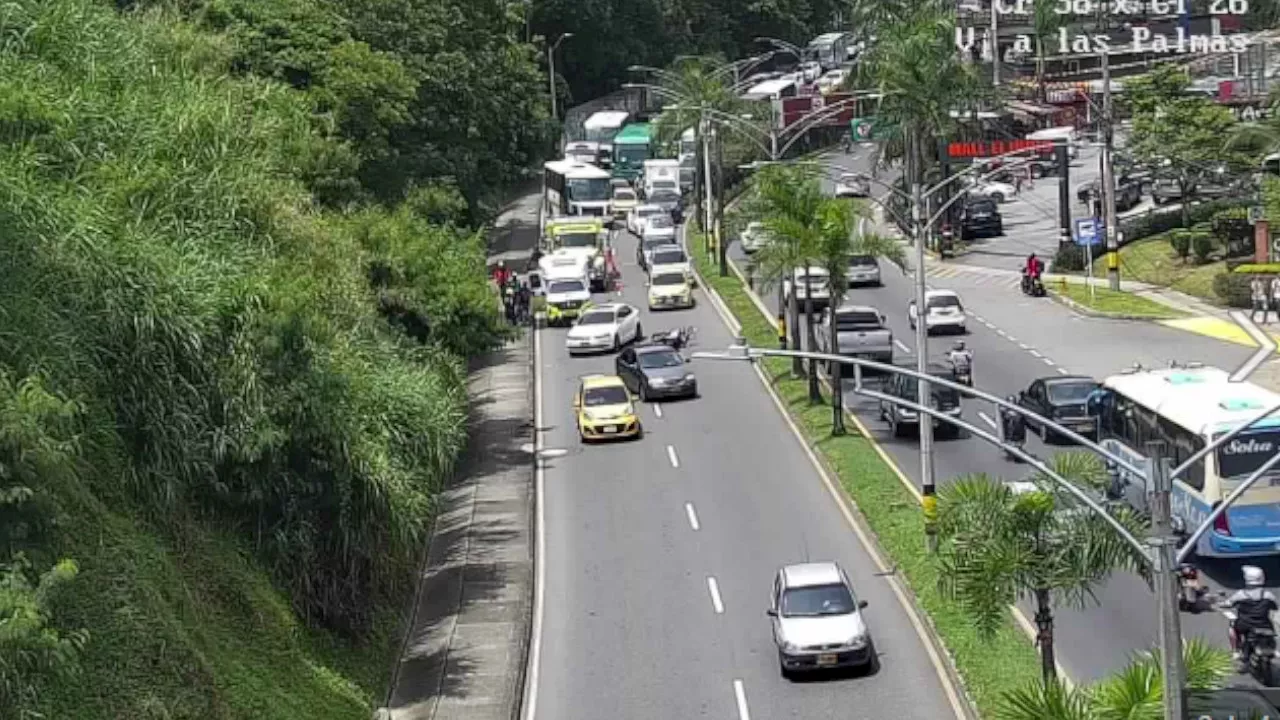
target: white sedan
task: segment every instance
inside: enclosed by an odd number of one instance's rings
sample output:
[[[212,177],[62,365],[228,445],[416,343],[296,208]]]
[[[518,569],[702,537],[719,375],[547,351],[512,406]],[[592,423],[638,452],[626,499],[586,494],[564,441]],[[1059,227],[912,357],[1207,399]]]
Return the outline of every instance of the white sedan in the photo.
[[[641,239],[646,242],[653,241],[660,239],[669,241],[674,244],[676,240],[676,226],[669,213],[664,212],[660,214],[651,216],[645,220],[640,232]]]
[[[958,294],[949,290],[928,290],[925,297],[926,312],[925,317],[925,326],[928,333],[945,330],[962,334],[966,333],[966,316]],[[910,327],[914,330],[917,326],[917,312],[916,303],[913,299],[908,305],[908,316]]]
[[[968,190],[971,195],[988,197],[997,203],[1003,203],[1013,198],[1017,193],[1017,188],[1013,185],[1008,183],[986,180],[975,182]]]
[[[847,173],[841,175],[835,186],[835,193],[836,197],[866,197],[870,195],[870,183],[865,177],[855,174]]]
[[[642,204],[633,208],[627,216],[627,229],[634,234],[638,236],[643,235],[644,228],[650,218],[662,215],[670,215],[669,211],[665,210],[660,206],[651,204]]]
[[[581,315],[567,333],[566,346],[571,355],[580,353],[602,351],[618,351],[624,344],[640,340],[643,335],[639,311],[633,306],[623,303],[607,303],[592,307]]]

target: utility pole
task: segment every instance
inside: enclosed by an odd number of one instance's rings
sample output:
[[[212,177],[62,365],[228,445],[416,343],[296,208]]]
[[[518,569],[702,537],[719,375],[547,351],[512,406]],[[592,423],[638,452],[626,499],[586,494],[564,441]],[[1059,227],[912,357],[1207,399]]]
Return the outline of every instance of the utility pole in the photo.
[[[705,245],[705,239],[709,239],[713,228],[713,177],[711,173],[710,146],[710,139],[711,123],[704,119],[702,123],[702,141],[705,200],[704,216],[702,219]]]
[[[991,0],[990,29],[990,49],[992,56],[993,87],[998,87],[1000,84],[1000,56],[998,36],[998,21],[1000,0]]]
[[[1170,498],[1172,479],[1163,441],[1146,442],[1146,454],[1149,459],[1149,506],[1152,524],[1148,544],[1152,547],[1154,593],[1158,602],[1160,646],[1162,656],[1164,709],[1165,720],[1184,720],[1182,687],[1183,683],[1182,648],[1179,611],[1176,600],[1178,591],[1175,571],[1178,542],[1172,527]]]
[[[1100,157],[1101,169],[1100,185],[1102,194],[1107,256],[1107,272],[1109,288],[1113,291],[1120,291],[1120,284],[1118,254],[1118,233],[1116,213],[1115,183],[1112,151],[1113,147],[1113,124],[1111,83],[1109,65],[1109,52],[1104,50],[1101,56],[1101,72],[1103,91],[1102,125],[1103,129],[1103,145]],[[1092,253],[1092,248],[1088,248],[1088,252]]]
[[[932,407],[930,385],[924,378],[928,376],[928,343],[927,324],[924,320],[926,295],[925,256],[924,248],[926,234],[922,219],[923,205],[921,186],[918,181],[912,183],[912,232],[915,249],[916,321],[916,368],[922,377],[918,381],[918,404],[924,407]],[[922,486],[922,507],[924,512],[927,547],[931,552],[936,551],[937,539],[934,521],[936,514],[936,503],[933,468],[933,428],[932,417],[919,413],[919,438]]]
[[[725,199],[724,167],[723,162],[723,137],[717,134],[716,139],[717,171],[716,213],[713,227],[719,262],[719,273],[721,277],[729,277],[729,272],[727,261],[727,251],[726,244],[722,235],[722,227]]]

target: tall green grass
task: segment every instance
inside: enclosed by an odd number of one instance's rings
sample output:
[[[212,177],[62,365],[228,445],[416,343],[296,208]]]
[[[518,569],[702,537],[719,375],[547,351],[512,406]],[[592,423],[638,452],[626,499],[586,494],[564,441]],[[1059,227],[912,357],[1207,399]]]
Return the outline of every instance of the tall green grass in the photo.
[[[318,212],[306,181],[346,162],[341,146],[316,134],[309,97],[264,79],[232,77],[228,41],[196,31],[160,10],[125,16],[95,0],[9,0],[0,8],[0,370],[15,377],[41,376],[45,389],[80,406],[74,474],[43,478],[35,489],[63,519],[52,537],[30,551],[77,560],[81,572],[55,603],[55,625],[89,631],[78,679],[44,682],[33,709],[58,718],[343,718],[365,713],[389,662],[384,642],[426,532],[434,497],[465,442],[464,358],[500,341],[500,325],[483,276],[483,248],[476,235],[430,224],[412,209]]]

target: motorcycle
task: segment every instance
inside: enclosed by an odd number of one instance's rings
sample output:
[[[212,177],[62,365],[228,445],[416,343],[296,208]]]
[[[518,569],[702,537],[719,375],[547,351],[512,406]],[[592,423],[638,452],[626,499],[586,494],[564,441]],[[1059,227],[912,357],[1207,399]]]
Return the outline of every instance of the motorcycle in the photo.
[[[651,336],[652,342],[666,345],[678,351],[690,345],[692,338],[696,331],[692,326],[687,326],[664,332],[656,333]]]
[[[972,369],[972,365],[971,361],[959,361],[952,359],[952,375],[955,382],[971,387],[973,386]]]
[[[1021,280],[1021,292],[1032,297],[1043,297],[1045,294],[1045,289],[1042,281],[1040,277],[1033,277],[1024,271]]]
[[[1197,613],[1203,610],[1208,589],[1199,581],[1197,568],[1187,564],[1181,564],[1178,569],[1179,590],[1178,603],[1181,612]]]
[[[1277,641],[1274,629],[1253,629],[1238,632],[1237,647],[1240,652],[1242,671],[1246,672],[1264,687],[1280,687],[1280,680],[1274,676],[1277,652]],[[1234,610],[1224,607],[1221,612],[1231,623],[1235,622],[1237,616]]]

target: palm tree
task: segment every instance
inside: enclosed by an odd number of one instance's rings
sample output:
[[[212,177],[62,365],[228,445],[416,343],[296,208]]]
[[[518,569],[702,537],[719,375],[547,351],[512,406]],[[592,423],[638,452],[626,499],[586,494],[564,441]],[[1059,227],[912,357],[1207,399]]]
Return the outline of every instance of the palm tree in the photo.
[[[824,201],[817,214],[817,265],[827,272],[830,285],[830,306],[832,314],[842,305],[846,295],[849,257],[853,255],[866,255],[886,259],[905,271],[907,263],[905,249],[897,241],[874,234],[862,233],[857,225],[867,217],[864,204],[833,198]],[[832,435],[845,435],[842,389],[842,364],[829,362],[828,369],[832,395]],[[828,325],[830,351],[834,353],[838,347],[838,328],[833,316]]]
[[[1036,45],[1036,75],[1037,99],[1041,102],[1045,102],[1047,96],[1045,78],[1046,41],[1051,40],[1062,25],[1065,16],[1059,12],[1060,6],[1059,0],[1034,0],[1033,7],[1033,29]]]
[[[1050,477],[1035,478],[1040,490],[1020,494],[998,479],[981,474],[961,478],[946,487],[939,495],[939,536],[946,541],[939,553],[941,590],[962,604],[982,633],[995,633],[1007,616],[1008,607],[1017,600],[1033,600],[1044,684],[1056,682],[1052,606],[1056,602],[1083,608],[1089,600],[1097,601],[1093,591],[1116,569],[1147,573],[1144,556],[1125,542],[1108,523],[1058,489]],[[1056,455],[1050,462],[1050,469],[1073,484],[1099,491],[1107,481],[1107,473],[1097,456],[1079,451]],[[1142,521],[1125,506],[1113,508],[1112,515],[1136,533],[1142,533]]]
[[[1061,683],[1037,681],[1003,695],[994,714],[995,720],[1163,720],[1163,676],[1159,653],[1153,651],[1136,656],[1123,670],[1089,687],[1067,687]],[[1187,690],[1202,692],[1220,689],[1232,668],[1229,654],[1196,639],[1184,642],[1182,655]]]

